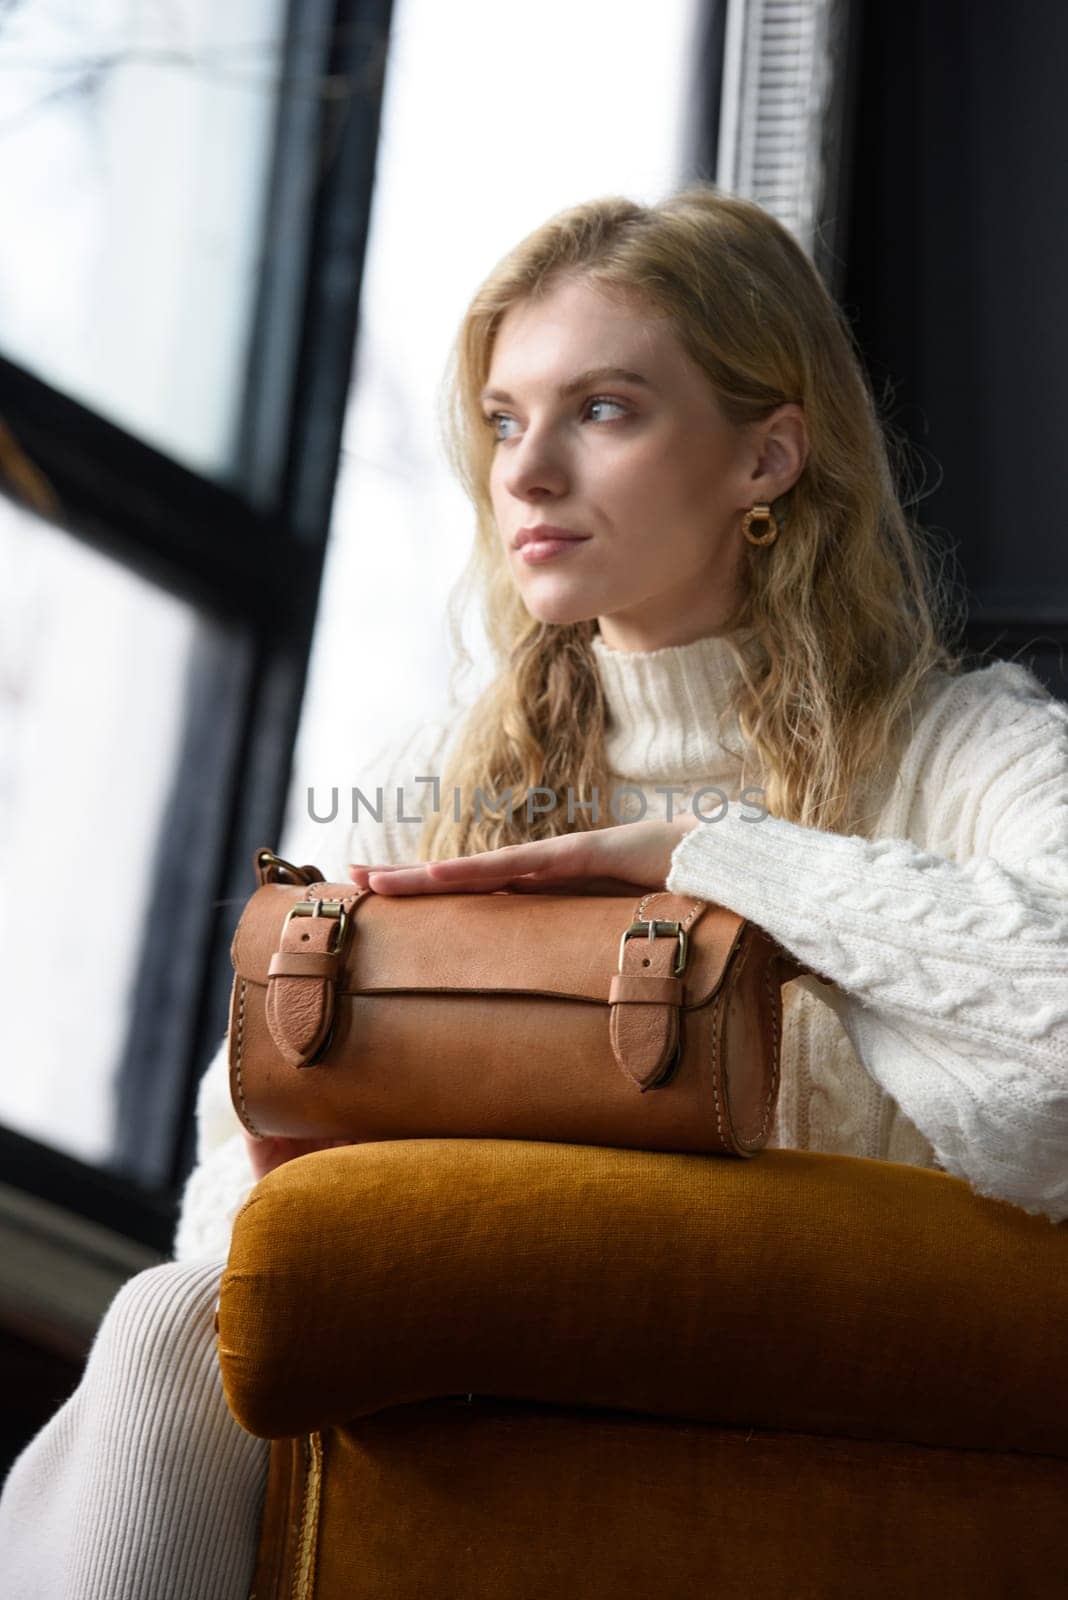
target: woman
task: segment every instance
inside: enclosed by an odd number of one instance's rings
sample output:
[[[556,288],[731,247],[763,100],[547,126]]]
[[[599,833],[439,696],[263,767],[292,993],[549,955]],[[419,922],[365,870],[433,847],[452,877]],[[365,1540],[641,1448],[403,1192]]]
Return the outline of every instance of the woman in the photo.
[[[551,219],[502,260],[476,295],[460,329],[451,379],[453,460],[477,510],[473,565],[499,670],[458,731],[428,726],[397,750],[385,795],[399,782],[406,804],[315,859],[381,894],[599,886],[606,880],[701,896],[752,918],[830,983],[803,977],[787,988],[781,1099],[770,1143],[941,1166],[988,1194],[1059,1221],[1068,1215],[1068,713],[1021,666],[1000,662],[969,672],[942,638],[946,603],[895,493],[886,442],[845,322],[794,239],[756,205],[696,184],[650,209],[620,198],[582,204]],[[245,1595],[251,1574],[268,1448],[229,1419],[215,1374],[211,1316],[233,1216],[255,1177],[316,1144],[246,1139],[231,1107],[222,1047],[200,1086],[197,1163],[184,1196],[174,1262],[130,1280],[106,1314],[79,1390],[19,1459],[0,1500],[3,1559],[20,1595]],[[513,805],[454,811],[447,797],[480,787]],[[439,810],[419,781],[446,756]],[[425,818],[415,837],[404,818],[422,795]]]

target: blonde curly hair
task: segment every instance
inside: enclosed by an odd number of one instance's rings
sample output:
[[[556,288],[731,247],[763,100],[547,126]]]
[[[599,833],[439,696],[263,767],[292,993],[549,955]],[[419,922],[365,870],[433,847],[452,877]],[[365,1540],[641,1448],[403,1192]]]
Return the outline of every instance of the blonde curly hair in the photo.
[[[473,591],[480,601],[496,674],[466,714],[442,777],[446,792],[512,794],[512,806],[468,808],[458,821],[447,809],[425,819],[419,845],[420,859],[439,859],[615,821],[580,808],[568,824],[562,796],[569,789],[579,803],[611,789],[605,754],[605,708],[592,645],[597,620],[554,626],[530,616],[517,589],[498,535],[488,487],[493,444],[479,405],[500,323],[511,306],[546,295],[565,275],[635,296],[670,321],[680,344],[706,375],[727,420],[737,426],[761,420],[786,402],[804,409],[810,449],[799,480],[773,507],[783,531],[766,549],[747,545],[740,599],[723,628],[739,674],[733,700],[723,713],[720,735],[734,718],[760,776],[769,813],[811,826],[863,834],[873,821],[882,787],[896,769],[919,696],[936,672],[961,672],[964,657],[945,640],[963,626],[963,615],[922,528],[907,515],[895,483],[892,454],[903,472],[907,446],[880,417],[847,321],[793,235],[759,205],[699,180],[649,207],[615,195],[573,206],[551,217],[505,255],[474,294],[454,343],[442,393],[446,452],[476,511],[475,547],[449,601],[455,679],[472,664],[462,641],[461,614]],[[562,797],[555,809],[526,818],[525,796],[538,787]]]

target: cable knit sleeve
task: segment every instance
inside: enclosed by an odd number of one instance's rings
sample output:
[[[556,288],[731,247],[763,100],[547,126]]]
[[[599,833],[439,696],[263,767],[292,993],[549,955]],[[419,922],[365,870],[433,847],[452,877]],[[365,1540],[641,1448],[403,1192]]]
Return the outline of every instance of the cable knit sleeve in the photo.
[[[731,808],[721,821],[694,826],[675,849],[665,887],[725,905],[766,929],[790,952],[834,985],[811,985],[833,1006],[862,1064],[929,1140],[944,1170],[967,1180],[977,1192],[1060,1222],[1068,1217],[1068,707],[1052,698],[1025,668],[1007,662],[958,677],[924,714],[902,766],[912,773],[911,837],[849,837]]]
[[[415,820],[418,807],[433,792],[417,778],[436,774],[451,731],[445,722],[417,723],[364,761],[357,783],[374,809],[360,803],[353,822],[350,792],[341,791],[337,817],[329,823],[317,823],[308,818],[291,830],[279,853],[290,860],[315,863],[329,881],[346,882],[349,861],[396,865],[416,859],[421,820]],[[228,1038],[224,1034],[201,1078],[196,1099],[196,1162],[183,1188],[173,1248],[176,1261],[226,1256],[234,1218],[254,1184],[242,1128],[232,1104],[229,1077]]]

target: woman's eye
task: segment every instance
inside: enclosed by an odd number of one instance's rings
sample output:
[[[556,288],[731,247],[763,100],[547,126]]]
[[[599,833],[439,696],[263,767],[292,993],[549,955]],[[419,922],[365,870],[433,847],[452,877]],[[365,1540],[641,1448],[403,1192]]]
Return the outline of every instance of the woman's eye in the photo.
[[[625,412],[626,408],[622,403],[608,397],[593,397],[588,402],[589,407],[598,407],[605,406],[614,407],[618,410]]]
[[[498,423],[511,421],[515,420],[502,413],[497,412],[485,416],[486,425],[492,430],[495,441],[503,438],[498,429]]]
[[[495,441],[500,441],[509,436],[500,433],[500,424],[514,422],[514,418],[505,413],[495,412],[484,416],[485,424],[492,430]],[[584,413],[594,408],[606,407],[613,407],[618,411],[625,413],[627,408],[623,403],[609,397],[590,397],[583,408]]]

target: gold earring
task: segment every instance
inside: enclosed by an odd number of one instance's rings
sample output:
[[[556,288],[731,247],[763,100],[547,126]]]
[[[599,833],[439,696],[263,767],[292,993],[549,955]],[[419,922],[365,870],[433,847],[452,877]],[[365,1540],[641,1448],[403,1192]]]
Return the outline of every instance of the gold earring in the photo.
[[[756,546],[764,546],[772,544],[778,536],[778,521],[767,504],[756,504],[747,511],[743,519],[742,531],[744,536],[749,543]],[[755,519],[765,521],[765,532],[756,536],[749,531]]]

